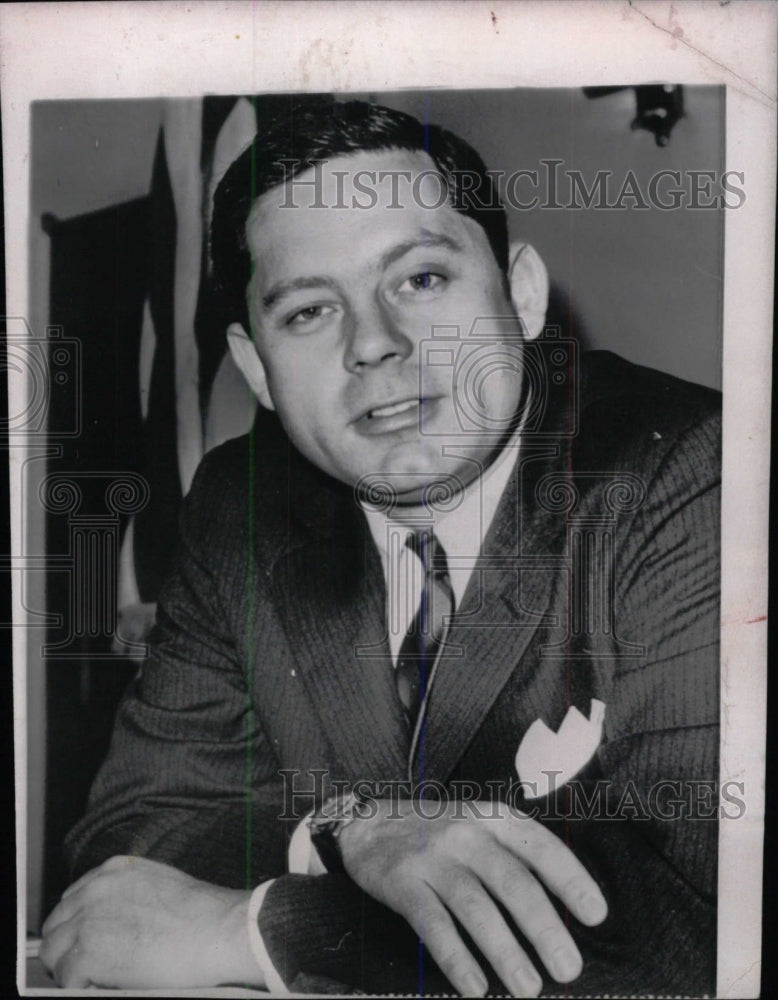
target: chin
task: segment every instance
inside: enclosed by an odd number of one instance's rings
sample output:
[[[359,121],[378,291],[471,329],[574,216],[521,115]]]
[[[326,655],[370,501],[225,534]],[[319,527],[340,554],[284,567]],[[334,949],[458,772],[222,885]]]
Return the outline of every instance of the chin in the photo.
[[[425,494],[431,490],[455,493],[466,483],[470,469],[462,470],[461,461],[448,460],[441,455],[441,443],[431,441],[420,443],[418,439],[411,444],[405,442],[382,451],[377,449],[368,457],[363,455],[361,475],[350,476],[348,481],[359,486],[368,494],[392,495],[399,504],[419,504]]]
[[[383,489],[394,497],[397,504],[410,506],[418,505],[423,502],[444,503],[466,485],[460,473],[454,468],[440,469],[433,468],[428,464],[420,463],[419,467],[394,468],[380,474],[376,474],[373,481],[377,489]]]
[[[396,477],[414,484],[414,488],[420,488],[432,481],[446,478],[457,472],[454,463],[443,463],[439,451],[432,454],[426,454],[416,451],[411,454],[403,454],[392,456],[384,463],[383,468],[386,475]]]

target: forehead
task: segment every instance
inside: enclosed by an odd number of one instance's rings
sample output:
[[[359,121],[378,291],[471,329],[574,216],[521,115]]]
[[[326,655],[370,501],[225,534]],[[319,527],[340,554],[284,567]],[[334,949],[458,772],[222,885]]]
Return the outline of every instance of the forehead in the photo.
[[[302,271],[315,264],[318,269],[356,268],[371,261],[393,245],[428,234],[449,236],[466,250],[491,253],[481,226],[454,210],[445,196],[445,186],[431,158],[422,151],[389,150],[360,153],[334,158],[318,168],[306,170],[288,184],[270,189],[257,200],[247,222],[247,237],[255,268],[255,278],[276,277],[276,271],[291,268]]]

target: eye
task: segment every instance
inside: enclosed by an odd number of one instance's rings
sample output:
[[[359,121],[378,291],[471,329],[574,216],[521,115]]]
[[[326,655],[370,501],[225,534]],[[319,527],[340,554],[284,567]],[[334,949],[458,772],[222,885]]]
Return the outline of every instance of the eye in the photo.
[[[299,310],[290,315],[285,321],[285,326],[296,327],[303,326],[314,323],[329,313],[333,311],[331,306],[319,305],[312,305]]]
[[[414,292],[435,291],[441,289],[445,284],[447,280],[444,275],[430,271],[423,271],[410,276],[400,286],[399,291],[404,292],[409,291]]]

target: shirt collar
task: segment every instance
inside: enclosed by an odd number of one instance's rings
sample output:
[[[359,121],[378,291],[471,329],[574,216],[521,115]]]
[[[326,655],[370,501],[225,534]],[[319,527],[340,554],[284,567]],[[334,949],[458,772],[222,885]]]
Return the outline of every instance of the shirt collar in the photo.
[[[462,571],[450,573],[458,607],[464,595],[464,591],[486,535],[516,463],[521,431],[517,430],[497,457],[483,473],[452,498],[436,503],[398,508],[389,517],[384,511],[363,503],[362,508],[366,516],[370,531],[381,556],[386,573],[389,556],[387,552],[387,524],[399,531],[407,523],[416,527],[422,523],[431,527],[445,550],[450,566],[457,566]]]

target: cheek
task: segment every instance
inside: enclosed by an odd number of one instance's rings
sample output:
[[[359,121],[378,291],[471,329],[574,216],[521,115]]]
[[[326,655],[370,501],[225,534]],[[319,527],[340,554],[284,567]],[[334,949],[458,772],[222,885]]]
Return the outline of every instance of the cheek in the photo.
[[[460,367],[456,375],[456,394],[460,405],[466,413],[468,419],[484,429],[496,430],[500,426],[493,421],[506,421],[513,417],[519,404],[524,375],[522,363],[521,351],[514,351],[498,341],[493,344],[476,350]]]
[[[270,377],[268,383],[278,417],[293,442],[299,446],[322,444],[332,437],[338,426],[338,412],[332,381],[321,366],[301,364],[290,374],[281,379]]]
[[[294,440],[314,438],[317,424],[319,422],[317,405],[309,392],[302,393],[298,390],[297,394],[294,391],[275,395],[274,399],[278,416],[286,430]]]
[[[316,389],[322,378],[316,377],[321,368],[314,359],[314,352],[310,350],[290,350],[277,347],[274,351],[267,353],[263,359],[269,389],[277,406],[286,410],[303,409]]]

